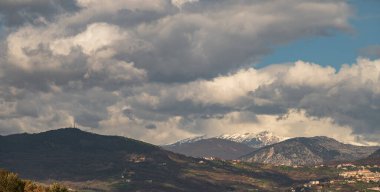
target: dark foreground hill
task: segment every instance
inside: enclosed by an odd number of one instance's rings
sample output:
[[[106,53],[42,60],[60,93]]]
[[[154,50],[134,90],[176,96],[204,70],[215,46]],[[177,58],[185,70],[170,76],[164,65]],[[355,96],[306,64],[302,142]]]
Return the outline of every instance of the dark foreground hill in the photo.
[[[279,143],[267,146],[242,157],[242,160],[250,162],[267,163],[277,165],[309,165],[320,164],[339,161],[353,161],[367,157],[379,147],[371,147],[357,146],[341,143],[331,138],[319,136],[320,137],[314,137],[308,138],[302,137],[289,139]]]
[[[110,176],[119,177],[120,173],[120,168],[124,166],[134,154],[144,155],[148,158],[154,156],[155,160],[160,161],[168,160],[167,154],[159,148],[155,146],[134,140],[115,136],[103,136],[85,132],[78,129],[73,129],[67,128],[36,134],[19,134],[0,137],[0,166],[19,173],[24,177],[36,179],[78,179],[109,178]]]
[[[61,181],[75,188],[97,191],[233,191],[248,191],[255,188],[261,191],[271,191],[274,187],[287,189],[293,184],[302,181],[295,181],[285,174],[268,169],[264,169],[259,166],[244,168],[235,165],[229,162],[219,161],[207,161],[200,159],[188,157],[170,152],[153,145],[123,137],[98,135],[82,131],[78,129],[67,128],[35,134],[19,134],[0,137],[0,167],[16,172],[23,178],[36,180],[41,182],[52,181]]]
[[[224,139],[216,138],[210,138],[208,139],[203,139],[192,142],[181,143],[177,143],[170,145],[163,146],[163,148],[173,152],[183,154],[188,156],[197,157],[215,157],[228,160],[236,159],[255,150],[255,149],[245,144],[232,141]]]

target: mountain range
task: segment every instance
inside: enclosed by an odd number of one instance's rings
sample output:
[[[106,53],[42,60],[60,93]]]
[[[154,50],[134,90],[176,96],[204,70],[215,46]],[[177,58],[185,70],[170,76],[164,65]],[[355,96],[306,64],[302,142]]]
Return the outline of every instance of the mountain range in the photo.
[[[346,161],[354,161],[367,158],[367,157],[374,161],[376,154],[370,155],[380,147],[356,146],[342,143],[334,139],[325,136],[307,137],[300,137],[287,139],[277,136],[270,132],[265,131],[256,134],[252,133],[236,134],[226,134],[215,137],[208,138],[205,136],[201,136],[182,140],[170,145],[162,146],[167,150],[193,157],[214,157],[228,160],[237,159],[248,162],[260,163],[276,165],[286,165],[290,166],[299,165],[312,165],[335,162]]]
[[[257,134],[253,133],[235,134],[226,134],[215,137],[200,136],[192,138],[184,139],[172,144],[163,146],[163,148],[173,152],[183,154],[188,156],[197,157],[214,157],[223,159],[228,160],[237,159],[242,156],[254,151],[261,147],[273,144],[283,140],[283,138],[273,135],[275,134],[265,131]]]
[[[266,146],[242,157],[241,160],[249,162],[261,163],[279,165],[286,165],[290,166],[297,165],[314,165],[332,162],[347,161],[353,161],[368,157],[370,155],[380,147],[376,147],[356,146],[339,142],[334,139],[322,136],[308,138],[304,137],[293,138],[272,145]]]
[[[160,147],[128,138],[116,136],[104,136],[82,131],[74,128],[65,128],[34,134],[18,134],[6,136],[0,136],[0,167],[19,174],[23,178],[29,179],[44,183],[50,183],[56,181],[62,182],[66,185],[82,191],[182,191],[245,191],[249,189],[257,189],[261,191],[269,191],[272,186],[264,183],[271,183],[275,186],[288,187],[295,181],[285,174],[273,172],[272,170],[265,170],[259,167],[255,167],[260,173],[249,172],[248,168],[236,167],[229,162],[217,161],[210,161],[185,156],[164,150]]]
[[[295,186],[301,185],[311,180],[336,177],[335,168],[329,168],[328,173],[321,169],[316,172],[311,169],[285,169],[273,165],[311,165],[323,163],[330,161],[351,161],[367,157],[374,159],[379,157],[380,150],[375,151],[379,147],[362,147],[344,144],[327,137],[293,138],[260,148],[243,156],[242,160],[252,163],[233,161],[214,160],[210,161],[200,158],[189,157],[162,149],[164,148],[128,138],[116,136],[107,136],[86,132],[73,128],[66,128],[33,134],[18,134],[6,136],[0,136],[0,167],[18,173],[21,178],[29,179],[46,184],[57,181],[77,190],[94,192],[107,191],[166,191],[185,191],[286,191]],[[218,142],[222,141],[228,146],[243,145],[243,143],[217,138],[199,138],[190,142],[183,142],[179,145],[201,142]]]

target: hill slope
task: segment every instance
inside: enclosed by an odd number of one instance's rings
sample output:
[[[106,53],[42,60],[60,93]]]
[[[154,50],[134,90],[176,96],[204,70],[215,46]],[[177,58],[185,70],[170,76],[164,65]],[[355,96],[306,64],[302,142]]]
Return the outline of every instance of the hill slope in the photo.
[[[36,134],[19,134],[0,137],[0,164],[2,167],[18,173],[24,177],[36,179],[64,179],[68,178],[73,179],[73,175],[77,179],[85,179],[100,178],[112,176],[119,176],[125,163],[135,155],[143,155],[148,158],[153,156],[157,160],[168,160],[167,154],[158,147],[138,141],[126,138],[114,136],[103,136],[94,134],[71,128],[67,128]]]
[[[287,140],[273,145],[267,146],[242,157],[241,159],[245,161],[252,162],[267,163],[277,165],[312,165],[335,161],[352,161],[366,157],[375,151],[378,147],[365,147],[346,144],[341,143],[333,139],[326,137],[315,137],[307,138],[301,137]]]
[[[236,167],[232,163],[220,161],[208,161],[187,157],[164,150],[156,146],[127,138],[114,136],[103,136],[82,131],[78,129],[67,128],[35,134],[20,134],[0,137],[0,167],[16,172],[23,178],[32,179],[42,182],[54,180],[64,181],[65,185],[78,189],[97,191],[226,191],[234,190],[243,191],[254,189],[261,191],[271,191],[274,187],[287,188],[296,182],[288,176],[278,172],[257,167],[250,171],[246,168]]]
[[[380,149],[377,150],[368,157],[370,158],[379,158],[380,160]]]
[[[188,156],[197,157],[215,157],[228,160],[236,159],[243,155],[247,154],[255,150],[247,145],[228,140],[215,138],[211,138],[207,139],[198,139],[194,141],[188,142],[182,142],[170,145],[164,146],[163,147],[168,150],[177,153],[183,154]]]
[[[367,165],[367,164],[380,165],[380,149],[378,149],[367,157],[359,160],[358,159],[357,163]]]

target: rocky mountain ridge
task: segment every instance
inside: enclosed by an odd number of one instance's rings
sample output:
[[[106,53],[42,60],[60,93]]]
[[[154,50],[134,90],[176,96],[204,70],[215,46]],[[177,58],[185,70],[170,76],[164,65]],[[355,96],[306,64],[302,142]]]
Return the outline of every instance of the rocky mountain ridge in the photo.
[[[313,165],[339,161],[353,161],[367,157],[380,147],[374,147],[356,146],[339,142],[331,138],[323,136],[317,136],[308,138],[304,137],[293,138],[272,145],[266,146],[240,158],[244,161],[277,165],[286,165],[290,166],[299,165]]]

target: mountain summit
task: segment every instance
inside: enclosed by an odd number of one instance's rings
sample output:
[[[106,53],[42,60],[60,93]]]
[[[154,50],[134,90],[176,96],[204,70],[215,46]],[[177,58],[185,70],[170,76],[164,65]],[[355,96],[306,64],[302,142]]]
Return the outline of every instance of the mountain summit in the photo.
[[[277,143],[283,140],[284,140],[284,138],[277,136],[275,136],[272,132],[266,131],[262,131],[264,132],[256,133],[250,133],[238,134],[240,133],[234,134],[226,134],[216,137],[219,138],[246,144],[254,148],[260,148],[269,145]]]

